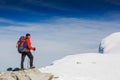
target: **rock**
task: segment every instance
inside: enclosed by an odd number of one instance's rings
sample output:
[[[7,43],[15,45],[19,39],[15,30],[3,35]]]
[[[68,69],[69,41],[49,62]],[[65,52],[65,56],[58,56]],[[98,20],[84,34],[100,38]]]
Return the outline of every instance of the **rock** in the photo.
[[[22,70],[16,71],[10,71],[2,72],[0,75],[0,80],[52,80],[53,76],[52,74],[48,73],[43,73],[38,70],[38,69],[35,68],[33,69]]]
[[[0,80],[15,80],[14,77],[11,76],[12,72],[10,71],[6,71],[8,72],[4,72],[0,74]]]
[[[10,66],[7,70],[8,71],[12,71],[13,70]]]

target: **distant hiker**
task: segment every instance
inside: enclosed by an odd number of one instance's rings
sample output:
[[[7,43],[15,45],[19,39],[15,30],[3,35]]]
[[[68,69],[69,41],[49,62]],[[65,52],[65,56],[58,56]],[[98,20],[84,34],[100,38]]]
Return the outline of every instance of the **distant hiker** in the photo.
[[[26,56],[27,54],[27,56],[30,60],[30,68],[35,68],[33,65],[33,56],[30,50],[31,50],[35,51],[36,49],[35,48],[31,46],[31,42],[30,39],[31,37],[29,33],[27,33],[25,37],[22,36],[18,42],[18,52],[21,53],[21,69],[24,69],[24,64],[23,66],[24,62]]]

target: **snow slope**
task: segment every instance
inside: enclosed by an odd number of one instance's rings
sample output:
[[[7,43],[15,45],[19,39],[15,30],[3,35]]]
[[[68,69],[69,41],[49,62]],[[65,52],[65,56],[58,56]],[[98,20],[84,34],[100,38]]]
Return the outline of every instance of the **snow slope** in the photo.
[[[107,37],[102,40],[101,43],[100,47],[102,48],[104,53],[120,53],[120,32],[115,32],[117,33],[114,33]]]
[[[104,51],[108,53],[109,54],[92,53],[88,53],[72,55],[67,56],[59,60],[54,61],[53,64],[53,65],[45,67],[46,68],[41,68],[40,70],[44,72],[48,72],[53,74],[55,75],[55,79],[53,80],[120,80],[120,54],[116,54],[112,52],[116,52],[119,53],[120,49],[118,48],[120,48],[119,44],[116,44],[120,42],[120,40],[118,40],[119,37],[117,39],[116,35],[118,36],[120,36],[120,33],[115,33],[111,35],[104,39],[103,39],[101,44],[104,48]]]

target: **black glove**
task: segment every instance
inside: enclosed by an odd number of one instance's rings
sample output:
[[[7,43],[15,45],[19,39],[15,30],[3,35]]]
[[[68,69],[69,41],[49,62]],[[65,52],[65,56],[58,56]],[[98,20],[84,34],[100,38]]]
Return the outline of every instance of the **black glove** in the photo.
[[[37,48],[34,48],[34,52],[36,49]]]

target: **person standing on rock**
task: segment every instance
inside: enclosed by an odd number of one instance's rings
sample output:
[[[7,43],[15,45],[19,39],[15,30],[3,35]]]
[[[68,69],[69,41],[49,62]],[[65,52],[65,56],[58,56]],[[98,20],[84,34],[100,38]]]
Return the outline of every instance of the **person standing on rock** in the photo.
[[[27,56],[30,60],[30,68],[35,68],[33,65],[33,56],[31,52],[31,50],[35,51],[36,49],[36,48],[31,46],[31,42],[30,39],[31,37],[29,33],[27,33],[25,37],[25,41],[26,47],[25,51],[21,52],[21,69],[24,69],[24,61],[26,56],[27,54]]]

